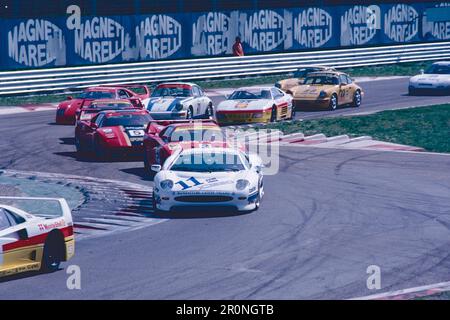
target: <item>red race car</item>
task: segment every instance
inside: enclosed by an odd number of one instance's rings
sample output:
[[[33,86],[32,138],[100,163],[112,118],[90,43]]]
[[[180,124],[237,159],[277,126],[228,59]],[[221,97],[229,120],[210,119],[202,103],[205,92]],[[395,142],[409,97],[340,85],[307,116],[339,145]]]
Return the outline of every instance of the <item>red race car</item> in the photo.
[[[201,144],[217,144],[217,148],[224,145],[226,139],[221,129],[215,121],[209,120],[194,120],[176,120],[172,121],[152,121],[148,126],[144,138],[144,164],[147,173],[151,173],[150,168],[152,164],[163,164],[166,159],[178,148],[183,147],[183,148],[190,147]]]
[[[81,126],[75,137],[77,152],[80,154],[84,154],[90,151],[99,159],[107,160],[117,153],[128,153],[133,152],[138,153],[142,153],[145,130],[149,123],[152,119],[148,112],[144,110],[117,110],[115,111],[103,111],[98,114],[90,121],[88,125]]]
[[[101,99],[125,99],[132,103],[135,107],[143,109],[148,102],[147,101],[150,95],[150,91],[146,85],[120,85],[116,86],[100,86],[87,88],[81,95],[76,98],[69,96],[66,101],[61,102],[58,107],[56,113],[56,124],[75,124],[78,111],[84,106],[89,104],[91,101]]]

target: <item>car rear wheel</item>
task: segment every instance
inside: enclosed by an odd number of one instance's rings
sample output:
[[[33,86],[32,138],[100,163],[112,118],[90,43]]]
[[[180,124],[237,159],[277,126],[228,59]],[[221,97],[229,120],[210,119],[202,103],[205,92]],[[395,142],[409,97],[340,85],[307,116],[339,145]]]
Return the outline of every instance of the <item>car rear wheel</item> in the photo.
[[[332,94],[331,99],[330,97],[329,109],[332,110],[336,110],[338,105],[338,99],[336,94]]]
[[[358,89],[355,93],[353,100],[353,106],[356,107],[360,107],[361,105],[362,98],[361,93]]]
[[[46,272],[53,272],[58,270],[62,261],[64,260],[64,255],[65,251],[64,244],[64,239],[62,235],[57,233],[50,233],[45,243],[44,248],[42,259],[41,267],[41,271]]]
[[[290,116],[289,120],[293,120],[295,118],[296,110],[294,105],[292,104],[291,116]]]
[[[214,114],[213,107],[211,103],[210,103],[206,109],[205,114],[205,118],[208,119],[212,118]]]

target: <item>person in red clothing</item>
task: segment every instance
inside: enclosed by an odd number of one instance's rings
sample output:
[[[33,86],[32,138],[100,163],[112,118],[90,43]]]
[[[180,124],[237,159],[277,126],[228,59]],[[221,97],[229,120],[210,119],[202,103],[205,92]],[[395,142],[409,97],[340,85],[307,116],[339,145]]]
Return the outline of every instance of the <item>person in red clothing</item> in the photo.
[[[243,48],[240,37],[236,37],[235,42],[233,46],[233,55],[236,56],[244,56],[244,53]]]

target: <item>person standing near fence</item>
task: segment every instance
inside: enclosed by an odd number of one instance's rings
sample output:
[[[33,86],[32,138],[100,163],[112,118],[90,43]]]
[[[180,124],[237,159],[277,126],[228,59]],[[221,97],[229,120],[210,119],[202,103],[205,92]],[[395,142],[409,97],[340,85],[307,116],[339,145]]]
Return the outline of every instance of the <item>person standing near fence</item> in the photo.
[[[236,56],[244,56],[244,53],[243,48],[240,37],[236,37],[235,42],[233,46],[233,55]]]

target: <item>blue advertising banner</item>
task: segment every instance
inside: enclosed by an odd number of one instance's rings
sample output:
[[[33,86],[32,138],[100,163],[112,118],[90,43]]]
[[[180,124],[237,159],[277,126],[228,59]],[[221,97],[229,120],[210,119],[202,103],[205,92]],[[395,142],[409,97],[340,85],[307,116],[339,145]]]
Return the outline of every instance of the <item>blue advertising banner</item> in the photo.
[[[199,57],[211,57],[231,55],[236,36],[241,38],[245,54],[257,54],[319,49],[417,42],[450,40],[450,17],[445,18],[435,13],[450,9],[450,3],[426,3],[334,6],[326,7],[310,7],[219,12],[132,15],[128,16],[83,16],[79,9],[63,17],[14,20],[0,20],[0,65],[2,70],[130,62]]]

